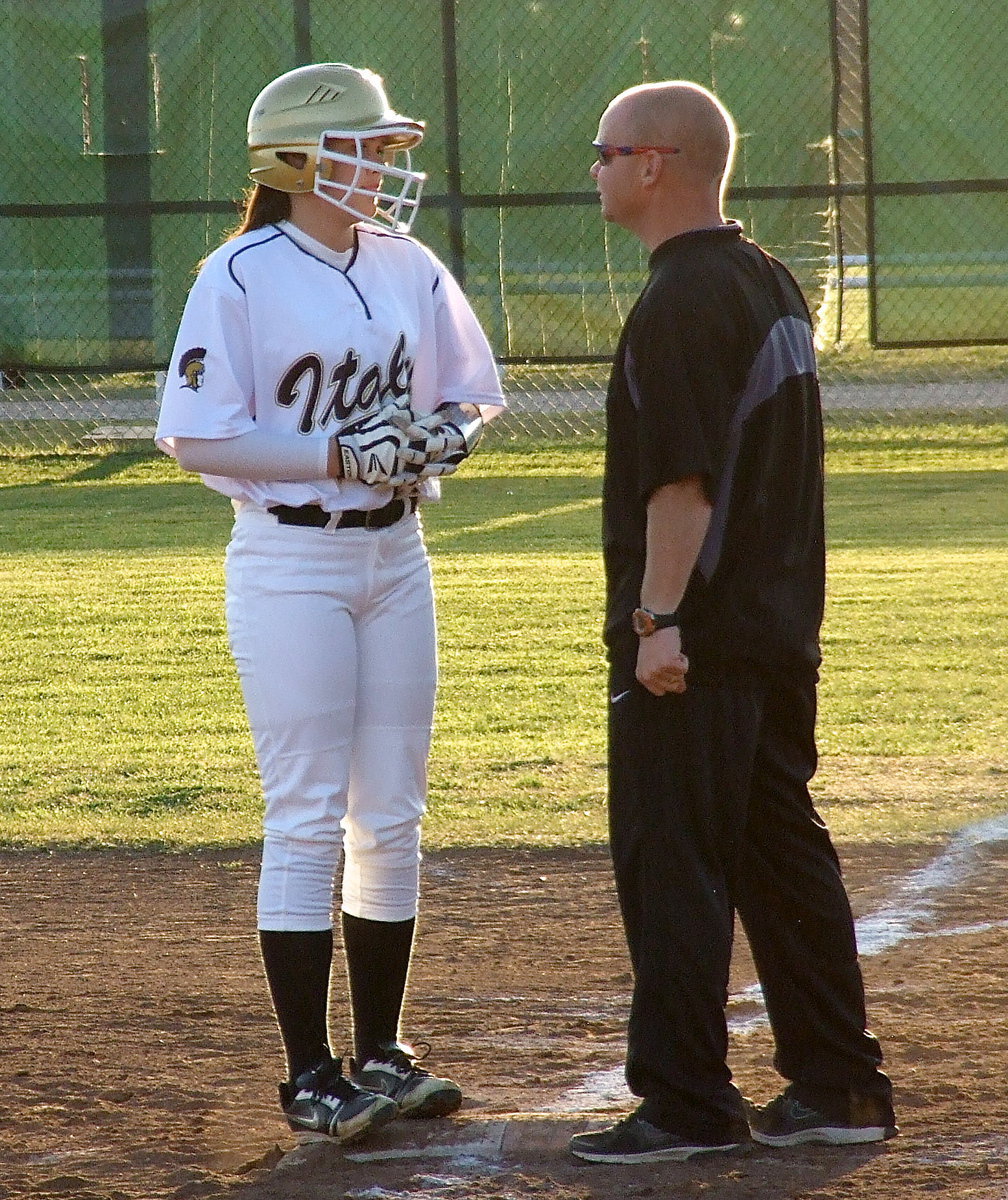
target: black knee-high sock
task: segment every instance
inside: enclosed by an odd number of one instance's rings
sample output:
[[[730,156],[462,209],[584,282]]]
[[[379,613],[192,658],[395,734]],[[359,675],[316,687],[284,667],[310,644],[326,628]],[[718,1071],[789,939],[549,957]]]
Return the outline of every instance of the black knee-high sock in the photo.
[[[342,913],[342,927],[354,1029],[355,1058],[360,1066],[373,1056],[381,1043],[396,1040],[410,961],[416,919],[396,922],[375,921]]]
[[[287,1057],[289,1079],[294,1080],[299,1074],[319,1061],[329,1040],[327,1018],[333,945],[332,929],[323,931],[259,931],[260,949],[276,1016]]]

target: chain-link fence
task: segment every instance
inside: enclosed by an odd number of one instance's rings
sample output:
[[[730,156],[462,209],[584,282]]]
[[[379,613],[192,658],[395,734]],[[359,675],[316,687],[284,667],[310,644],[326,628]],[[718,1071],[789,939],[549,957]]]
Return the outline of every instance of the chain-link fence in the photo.
[[[371,66],[383,74],[396,107],[428,119],[428,133],[416,159],[430,177],[415,232],[441,255],[464,284],[500,359],[513,409],[494,434],[563,437],[597,434],[608,358],[646,272],[646,257],[633,237],[602,222],[588,167],[599,114],[613,94],[644,79],[690,78],[713,88],[732,110],[742,135],[728,211],[795,271],[816,313],[827,408],[874,421],[909,408],[1003,414],[1008,407],[1008,226],[1003,219],[1008,157],[995,96],[1008,48],[1008,21],[1001,0],[954,6],[918,0],[912,22],[897,0],[709,0],[672,6],[616,0],[441,0],[440,4],[306,0],[101,0],[7,0],[0,35],[0,144],[6,169],[0,197],[0,450],[131,444],[146,448],[156,415],[158,382],[196,264],[234,224],[246,173],[244,126],[250,101],[269,79],[303,61],[340,60]]]

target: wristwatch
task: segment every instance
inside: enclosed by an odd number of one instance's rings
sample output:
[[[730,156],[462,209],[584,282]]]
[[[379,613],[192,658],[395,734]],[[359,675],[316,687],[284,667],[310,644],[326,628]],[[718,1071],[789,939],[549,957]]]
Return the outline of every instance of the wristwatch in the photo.
[[[670,613],[656,613],[644,607],[639,607],[632,613],[631,622],[633,630],[639,637],[647,637],[659,630],[678,625],[679,621],[678,611],[674,611]]]

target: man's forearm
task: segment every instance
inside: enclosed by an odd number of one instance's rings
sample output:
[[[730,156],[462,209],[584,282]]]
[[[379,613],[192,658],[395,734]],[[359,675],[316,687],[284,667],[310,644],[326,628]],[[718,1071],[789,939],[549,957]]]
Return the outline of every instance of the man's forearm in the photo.
[[[647,544],[646,562],[640,599],[643,606],[656,612],[673,612],[681,602],[705,538],[712,510],[704,492],[700,478],[695,476],[657,489],[650,498],[648,505]]]

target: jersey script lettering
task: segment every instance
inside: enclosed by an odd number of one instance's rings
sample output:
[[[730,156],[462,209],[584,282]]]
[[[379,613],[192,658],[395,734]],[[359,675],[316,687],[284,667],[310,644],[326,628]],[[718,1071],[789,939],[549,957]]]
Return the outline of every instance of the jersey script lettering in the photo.
[[[291,408],[302,401],[303,406],[297,428],[301,434],[309,434],[317,427],[323,430],[333,422],[338,428],[354,413],[362,415],[371,409],[409,394],[413,370],[413,359],[406,355],[406,336],[400,333],[384,369],[377,362],[361,370],[361,358],[352,348],[348,348],[343,358],[332,370],[327,385],[328,394],[321,406],[324,363],[319,355],[312,353],[301,356],[284,373],[276,388],[276,403],[282,407]]]

